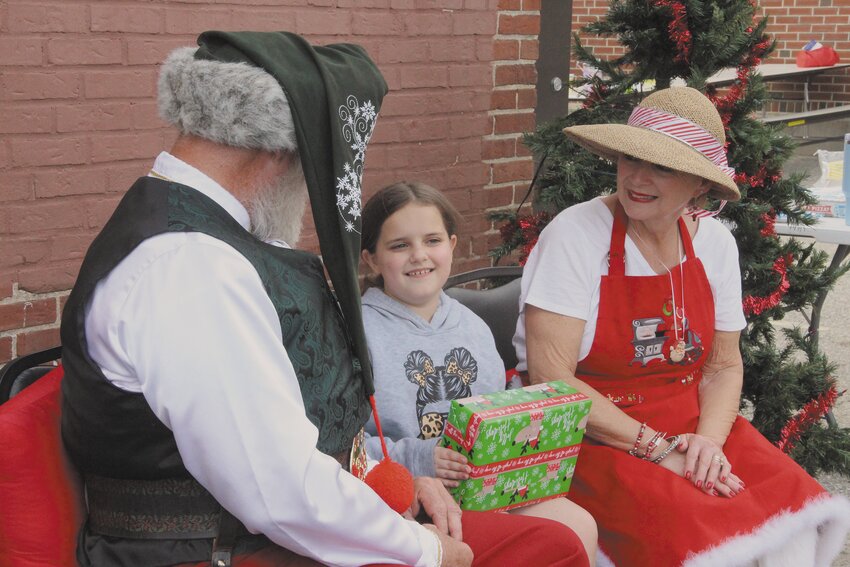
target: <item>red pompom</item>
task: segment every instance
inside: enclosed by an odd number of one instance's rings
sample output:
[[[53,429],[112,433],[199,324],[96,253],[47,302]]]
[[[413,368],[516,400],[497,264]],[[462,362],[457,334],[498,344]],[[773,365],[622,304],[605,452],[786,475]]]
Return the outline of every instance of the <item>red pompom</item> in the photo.
[[[414,495],[413,477],[405,467],[385,457],[367,474],[365,481],[392,509],[401,514],[411,507]]]

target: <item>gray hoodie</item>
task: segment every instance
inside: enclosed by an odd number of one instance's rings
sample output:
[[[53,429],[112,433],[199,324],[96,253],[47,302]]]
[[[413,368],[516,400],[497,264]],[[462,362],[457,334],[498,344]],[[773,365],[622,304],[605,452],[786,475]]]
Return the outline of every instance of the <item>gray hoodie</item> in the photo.
[[[429,323],[378,288],[370,288],[362,298],[365,331],[373,366],[376,390],[375,399],[391,458],[405,466],[416,476],[434,476],[433,450],[441,435],[451,400],[505,389],[505,369],[488,326],[468,308],[443,293],[437,310]],[[368,455],[375,460],[382,457],[380,442],[376,435],[375,423],[371,418],[366,426]]]

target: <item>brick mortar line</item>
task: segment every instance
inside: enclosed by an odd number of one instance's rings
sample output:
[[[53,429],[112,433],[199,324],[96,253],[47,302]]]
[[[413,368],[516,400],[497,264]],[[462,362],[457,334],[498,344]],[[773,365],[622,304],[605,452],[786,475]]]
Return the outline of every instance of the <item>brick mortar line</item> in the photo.
[[[485,160],[481,161],[486,164],[491,165],[516,162],[533,160],[533,156],[505,156],[507,157],[496,158]]]
[[[506,109],[491,109],[487,111],[489,116],[511,115],[520,114],[524,114],[533,113],[535,109],[530,107],[528,108]]]
[[[60,327],[61,322],[55,322],[50,324],[46,324],[29,327],[25,327],[17,329],[11,329],[4,331],[0,331],[0,338],[7,337],[11,337],[14,339],[17,335],[22,334],[22,331],[30,332],[31,331],[38,331],[55,329]]]
[[[506,87],[508,88],[504,90],[516,89],[519,87],[529,85],[526,83],[510,83],[512,84],[505,85],[501,85],[499,86]],[[494,72],[494,80],[495,78],[495,70]]]
[[[536,90],[535,85],[528,84],[518,85],[526,88],[519,88],[516,86],[504,86],[502,85],[494,86],[492,90],[501,92],[504,91],[518,90],[523,91]]]
[[[491,189],[498,189],[510,186],[519,185],[524,181],[529,183],[530,179],[526,180],[517,180],[494,184],[493,183],[485,185],[481,188],[484,190]],[[516,188],[520,189],[527,189],[527,187],[522,186]],[[501,207],[494,207],[497,208],[501,208],[512,205],[508,204]]]
[[[493,41],[508,40],[530,40],[537,41],[539,36],[538,35],[520,34],[497,34],[493,36]]]
[[[536,60],[526,59],[517,59],[513,60],[507,59],[502,60],[496,60],[492,62],[494,67],[503,67],[511,65],[527,65],[536,64]]]
[[[53,298],[60,299],[60,298],[70,294],[70,290],[67,290],[37,294],[23,290],[20,290],[17,282],[13,284],[12,296],[0,300],[0,305],[4,305],[29,301],[35,301]]]

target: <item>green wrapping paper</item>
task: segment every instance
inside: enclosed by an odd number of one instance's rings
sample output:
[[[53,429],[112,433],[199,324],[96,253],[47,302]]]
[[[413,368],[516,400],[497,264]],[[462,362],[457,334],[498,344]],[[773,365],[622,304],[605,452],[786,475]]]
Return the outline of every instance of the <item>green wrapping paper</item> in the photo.
[[[452,401],[441,444],[466,456],[472,468],[469,479],[463,481],[451,492],[462,508],[468,510],[506,510],[557,497],[568,493],[592,402],[585,396],[563,382],[555,381],[519,389],[503,391]]]

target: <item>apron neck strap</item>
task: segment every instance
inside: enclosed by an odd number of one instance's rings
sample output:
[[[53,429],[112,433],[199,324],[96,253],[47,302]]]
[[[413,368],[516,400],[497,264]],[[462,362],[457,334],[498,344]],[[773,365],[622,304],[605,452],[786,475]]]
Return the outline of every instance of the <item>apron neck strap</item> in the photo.
[[[678,220],[681,238],[686,256],[688,260],[695,258],[696,256],[694,252],[692,240],[687,226],[684,217],[680,217]]]
[[[628,224],[628,219],[622,206],[617,200],[614,215],[614,220],[608,258],[609,268],[609,275],[622,276],[625,274],[625,237]],[[684,217],[679,217],[678,221],[680,236],[682,240],[684,250],[687,258],[691,259],[696,257],[693,246],[692,240],[685,221]]]
[[[628,223],[628,219],[621,204],[617,200],[614,215],[614,221],[608,258],[609,268],[609,275],[622,276],[625,274],[625,237]]]

